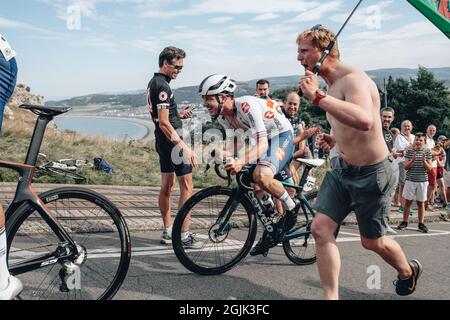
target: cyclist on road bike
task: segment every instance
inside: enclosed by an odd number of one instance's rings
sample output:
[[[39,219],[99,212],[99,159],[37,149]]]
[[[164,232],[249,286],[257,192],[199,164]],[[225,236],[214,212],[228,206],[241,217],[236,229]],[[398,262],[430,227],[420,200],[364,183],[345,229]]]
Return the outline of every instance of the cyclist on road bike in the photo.
[[[218,74],[209,76],[201,82],[198,94],[202,96],[203,104],[208,110],[213,119],[217,119],[224,129],[236,129],[251,130],[251,137],[256,144],[247,152],[236,159],[228,158],[225,168],[233,174],[237,174],[244,167],[250,164],[255,164],[252,176],[254,182],[263,190],[280,200],[287,211],[279,223],[284,223],[284,231],[289,230],[295,223],[297,218],[295,213],[297,204],[289,195],[281,183],[273,177],[291,160],[294,148],[293,141],[293,130],[291,124],[282,113],[280,107],[272,100],[259,98],[251,96],[245,96],[238,98],[234,98],[234,93],[237,87],[236,82],[227,76]],[[274,246],[278,240],[272,241],[267,241],[264,234],[250,255],[266,254],[270,247]]]
[[[1,131],[4,107],[12,94],[14,90],[17,76],[17,67],[15,59],[16,54],[4,37],[0,33],[0,133]],[[7,246],[5,226],[5,216],[2,208],[0,205],[0,300],[9,300],[13,299],[22,291],[23,287],[20,280],[10,275],[7,264]]]

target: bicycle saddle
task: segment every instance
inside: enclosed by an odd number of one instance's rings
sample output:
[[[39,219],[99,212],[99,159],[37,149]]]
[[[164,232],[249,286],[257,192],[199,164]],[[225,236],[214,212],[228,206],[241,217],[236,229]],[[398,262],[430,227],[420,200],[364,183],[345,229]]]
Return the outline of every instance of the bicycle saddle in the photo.
[[[298,162],[303,163],[310,166],[314,167],[318,167],[322,166],[325,162],[325,160],[321,159],[308,159],[296,158],[298,159],[294,159]]]
[[[67,112],[71,110],[73,108],[69,107],[58,108],[56,107],[48,107],[40,105],[23,104],[18,107],[22,109],[30,110],[34,113],[39,115],[41,114],[51,116],[56,116]]]

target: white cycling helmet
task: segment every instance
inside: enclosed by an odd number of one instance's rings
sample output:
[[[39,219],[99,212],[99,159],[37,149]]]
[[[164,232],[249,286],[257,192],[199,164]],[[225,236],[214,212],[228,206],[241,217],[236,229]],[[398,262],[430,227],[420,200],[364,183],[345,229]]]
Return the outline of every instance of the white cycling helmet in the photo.
[[[224,94],[228,95],[233,94],[237,87],[236,82],[229,77],[225,75],[214,74],[207,77],[202,81],[199,87],[199,91],[198,92],[200,96],[213,95]]]

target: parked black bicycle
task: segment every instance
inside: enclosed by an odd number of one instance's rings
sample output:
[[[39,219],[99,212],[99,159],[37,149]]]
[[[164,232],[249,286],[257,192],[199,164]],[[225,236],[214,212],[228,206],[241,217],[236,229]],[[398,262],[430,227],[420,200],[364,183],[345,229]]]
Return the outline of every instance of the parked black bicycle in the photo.
[[[181,263],[192,272],[204,275],[215,275],[223,273],[229,270],[247,256],[253,245],[257,230],[257,225],[255,217],[260,220],[272,242],[277,243],[281,242],[286,256],[294,263],[300,265],[307,265],[316,262],[315,244],[311,232],[311,224],[316,212],[311,208],[318,194],[313,188],[314,178],[309,176],[310,169],[322,166],[325,161],[321,159],[308,160],[304,159],[298,159],[305,167],[299,185],[294,185],[282,182],[284,186],[296,189],[296,197],[301,203],[298,210],[298,222],[289,230],[285,232],[283,220],[275,221],[278,217],[262,204],[251,185],[252,166],[247,166],[236,176],[237,186],[232,189],[227,187],[217,186],[206,188],[193,195],[183,206],[178,213],[173,225],[172,236],[174,252]],[[198,249],[188,249],[183,246],[181,240],[182,226],[187,219],[190,223],[190,229],[194,236],[201,244]],[[310,191],[306,193],[303,192],[306,185]],[[219,176],[225,177],[223,173]],[[339,233],[337,229],[335,236]]]
[[[0,167],[8,168],[17,171],[21,177],[13,200],[6,212],[6,227],[8,246],[8,265],[11,274],[19,277],[24,286],[20,299],[82,300],[89,299],[111,299],[118,291],[126,276],[131,256],[131,244],[128,228],[120,212],[115,205],[103,196],[93,191],[76,187],[68,187],[49,190],[37,196],[32,189],[32,182],[37,158],[47,124],[57,115],[67,112],[70,108],[63,109],[30,105],[21,105],[20,108],[29,110],[38,115],[37,121],[26,158],[25,164],[0,161]]]

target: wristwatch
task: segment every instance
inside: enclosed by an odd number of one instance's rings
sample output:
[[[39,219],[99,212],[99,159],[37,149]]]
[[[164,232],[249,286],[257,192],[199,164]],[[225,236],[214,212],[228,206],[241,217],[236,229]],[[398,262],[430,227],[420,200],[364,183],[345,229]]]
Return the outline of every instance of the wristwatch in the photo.
[[[327,93],[320,89],[317,89],[316,91],[314,100],[312,101],[313,105],[317,105],[318,106],[321,100],[327,96]]]

